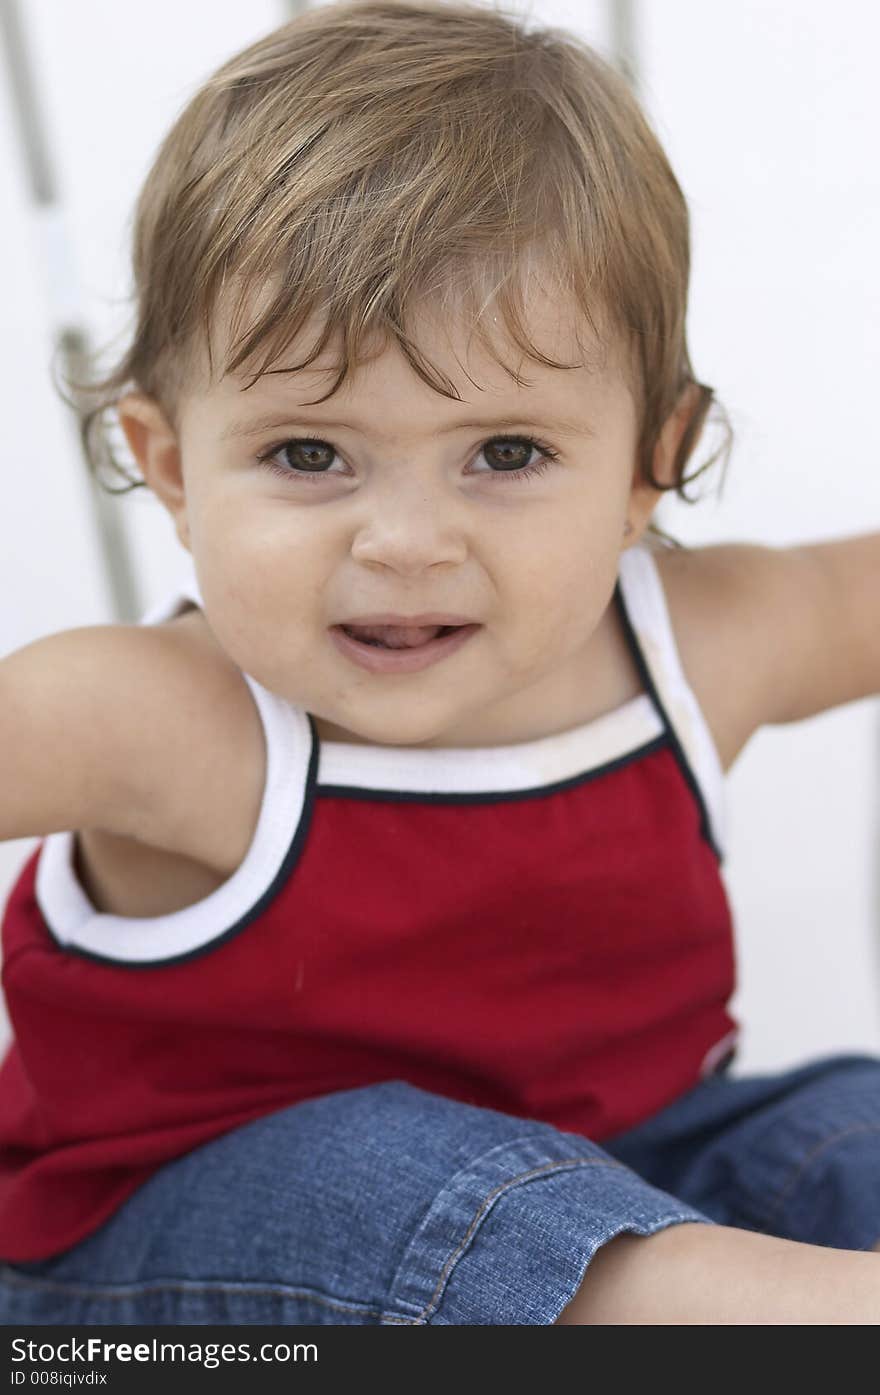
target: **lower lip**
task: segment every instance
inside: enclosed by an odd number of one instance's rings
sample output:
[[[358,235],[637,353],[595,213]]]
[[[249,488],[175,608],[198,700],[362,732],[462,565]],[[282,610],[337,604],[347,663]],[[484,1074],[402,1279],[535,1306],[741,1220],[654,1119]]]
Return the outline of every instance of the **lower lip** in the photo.
[[[422,670],[440,661],[460,649],[482,627],[477,623],[455,629],[445,636],[440,636],[417,648],[392,650],[365,643],[352,638],[339,626],[331,627],[330,633],[339,651],[362,668],[372,673],[410,673]]]

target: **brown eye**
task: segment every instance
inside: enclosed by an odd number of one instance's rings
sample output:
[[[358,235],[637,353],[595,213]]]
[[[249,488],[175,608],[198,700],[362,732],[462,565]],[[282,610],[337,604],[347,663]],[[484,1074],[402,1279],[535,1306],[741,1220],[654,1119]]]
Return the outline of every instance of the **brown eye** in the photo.
[[[316,473],[323,472],[332,462],[337,452],[327,443],[315,440],[301,439],[286,443],[278,452],[292,467]]]
[[[275,444],[256,457],[260,466],[278,477],[295,482],[321,483],[324,478],[342,478],[338,471],[331,472],[329,468],[337,453],[330,443],[316,437],[299,437]]]
[[[483,454],[490,465],[501,470],[519,470],[528,464],[534,448],[534,442],[510,438],[498,438],[484,445]]]
[[[557,459],[557,451],[529,437],[510,436],[494,438],[486,442],[479,453],[490,467],[488,471],[482,470],[475,472],[493,480],[514,481],[528,481],[546,472]],[[538,458],[532,460],[533,451]]]

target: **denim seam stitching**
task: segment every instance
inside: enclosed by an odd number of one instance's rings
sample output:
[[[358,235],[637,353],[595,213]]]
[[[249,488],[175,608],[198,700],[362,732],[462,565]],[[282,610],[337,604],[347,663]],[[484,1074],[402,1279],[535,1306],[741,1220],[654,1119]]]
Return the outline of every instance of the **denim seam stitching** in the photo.
[[[770,1224],[781,1208],[784,1202],[790,1195],[810,1162],[820,1153],[841,1139],[859,1133],[880,1131],[880,1123],[854,1125],[827,1137],[814,1145],[810,1150],[795,1166],[794,1170],[782,1184],[779,1190],[771,1196],[766,1210],[764,1214],[766,1223]]]
[[[383,1316],[382,1309],[356,1305],[322,1295],[313,1290],[282,1285],[262,1285],[221,1281],[196,1281],[172,1279],[156,1279],[124,1286],[86,1286],[62,1281],[46,1280],[25,1276],[5,1267],[0,1273],[0,1279],[22,1287],[92,1298],[118,1300],[136,1297],[144,1293],[167,1291],[185,1293],[242,1293],[246,1295],[272,1294],[283,1297],[300,1298],[325,1304],[331,1307],[378,1317]]]
[[[557,1160],[532,1169],[500,1184],[483,1199],[467,1230],[452,1255],[448,1257],[441,1272],[435,1290],[421,1311],[412,1317],[396,1317],[389,1314],[383,1315],[383,1322],[413,1325],[426,1323],[428,1314],[437,1307],[452,1270],[469,1244],[472,1237],[499,1195],[515,1186],[548,1172],[586,1166],[605,1166],[627,1171],[626,1165],[616,1161],[599,1158],[573,1158]]]

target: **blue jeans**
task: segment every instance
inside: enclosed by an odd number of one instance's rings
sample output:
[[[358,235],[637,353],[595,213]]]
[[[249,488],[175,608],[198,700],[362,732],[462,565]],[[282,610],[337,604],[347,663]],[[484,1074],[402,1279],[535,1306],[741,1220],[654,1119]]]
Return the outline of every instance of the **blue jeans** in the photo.
[[[0,1267],[0,1322],[6,1324],[551,1325],[574,1295],[599,1247],[623,1231],[645,1236],[680,1222],[730,1225],[835,1248],[869,1249],[880,1236],[880,1057],[838,1054],[774,1075],[707,1078],[637,1128],[599,1144],[548,1125],[445,1099],[397,1080],[316,1098],[253,1121],[164,1166],[91,1236],[53,1259]]]

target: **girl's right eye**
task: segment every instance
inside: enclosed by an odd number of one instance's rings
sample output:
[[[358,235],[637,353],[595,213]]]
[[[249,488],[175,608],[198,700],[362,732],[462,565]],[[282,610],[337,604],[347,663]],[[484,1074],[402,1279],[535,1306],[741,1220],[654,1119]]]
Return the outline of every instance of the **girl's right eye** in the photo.
[[[327,477],[327,471],[320,468],[325,462],[320,458],[322,452],[333,458],[336,454],[332,446],[320,438],[308,436],[283,442],[272,446],[257,457],[258,464],[289,481],[293,478],[307,480],[311,483]],[[278,464],[275,457],[291,449],[294,453],[303,450],[303,464],[295,460],[288,467]]]

